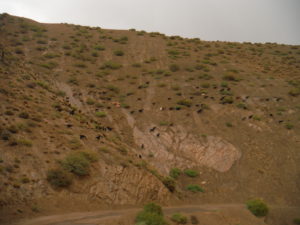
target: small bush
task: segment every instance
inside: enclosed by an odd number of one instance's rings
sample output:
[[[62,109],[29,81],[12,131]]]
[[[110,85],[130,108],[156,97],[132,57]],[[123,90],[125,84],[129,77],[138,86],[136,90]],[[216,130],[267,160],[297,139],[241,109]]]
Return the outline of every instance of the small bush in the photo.
[[[254,199],[246,202],[247,207],[251,212],[254,215],[258,217],[263,217],[267,215],[269,210],[268,207],[264,201],[260,199]]]
[[[195,193],[198,192],[204,192],[203,188],[202,188],[198,185],[189,185],[185,188],[188,190]]]
[[[123,56],[124,54],[125,53],[121,50],[115,50],[114,53],[114,55],[119,56]]]
[[[85,151],[79,151],[70,154],[63,160],[60,162],[63,168],[70,172],[71,172],[79,176],[84,176],[89,174],[89,169],[90,163],[95,161],[97,160],[96,155],[97,154]]]
[[[170,177],[165,177],[162,182],[163,182],[164,185],[168,188],[170,192],[174,192],[176,187],[176,183],[174,179]]]
[[[144,210],[145,212],[149,212],[154,213],[159,215],[163,215],[163,212],[161,206],[158,205],[154,203],[149,203],[144,206]]]
[[[67,187],[72,184],[72,179],[70,175],[65,171],[61,169],[51,169],[53,170],[49,170],[47,174],[47,180],[52,186],[57,187]]]
[[[173,214],[171,218],[171,220],[177,223],[178,224],[186,224],[187,222],[187,217],[179,213],[175,213],[177,214]]]
[[[177,101],[178,106],[179,105],[182,105],[187,107],[191,107],[192,106],[192,102],[188,100],[182,99],[184,100],[181,100]]]
[[[107,116],[106,112],[100,111],[99,111],[95,113],[96,116],[102,118],[106,117]]]
[[[17,139],[16,141],[18,145],[20,145],[28,147],[32,147],[32,142],[29,140],[22,138],[21,139]]]
[[[121,92],[119,91],[121,90],[117,87],[113,85],[108,85],[106,88],[111,91],[117,93]]]
[[[26,112],[21,112],[19,115],[20,118],[27,119],[29,118],[29,114]]]
[[[285,126],[286,129],[290,130],[294,128],[294,125],[290,123],[286,123]]]
[[[158,205],[154,203],[150,203],[144,206],[144,210],[138,213],[135,220],[136,224],[137,225],[167,225],[167,224],[163,217],[163,213],[161,207]]]
[[[170,177],[174,178],[172,179],[177,179],[181,174],[181,170],[177,168],[172,168],[169,173]]]
[[[232,74],[227,74],[223,76],[223,80],[230,81],[239,81],[239,79],[237,77]]]
[[[180,67],[176,64],[171,64],[169,67],[169,69],[173,72],[179,71],[180,69]]]
[[[234,100],[232,96],[224,96],[224,97],[221,101],[220,103],[223,104],[231,104],[235,101]]]
[[[300,95],[300,88],[293,88],[295,89],[292,89],[287,93],[291,96],[296,97]]]
[[[96,45],[95,47],[94,45],[94,49],[100,51],[104,51],[105,49],[105,47],[100,45]]]
[[[184,171],[185,174],[190,177],[197,177],[199,174],[197,171],[189,169],[188,169]]]
[[[119,64],[114,62],[109,61],[109,62],[104,63],[101,67],[101,69],[110,69],[114,70],[118,69],[122,67],[123,66]]]

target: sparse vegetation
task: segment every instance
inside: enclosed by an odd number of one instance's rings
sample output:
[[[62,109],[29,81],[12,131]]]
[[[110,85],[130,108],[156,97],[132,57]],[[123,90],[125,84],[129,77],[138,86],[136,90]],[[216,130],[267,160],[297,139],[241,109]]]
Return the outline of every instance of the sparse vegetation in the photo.
[[[53,186],[57,188],[62,187],[67,187],[71,185],[72,181],[72,179],[71,175],[64,170],[62,169],[52,169],[47,172],[47,181]]]
[[[106,117],[107,115],[107,113],[102,111],[99,111],[95,113],[96,116],[102,118]]]
[[[187,217],[179,213],[175,213],[177,214],[173,214],[171,217],[171,220],[177,223],[178,224],[187,224]]]
[[[192,106],[192,102],[191,101],[186,99],[183,99],[176,102],[178,103],[176,104],[188,107],[191,107]]]
[[[182,173],[180,169],[176,168],[172,168],[169,173],[170,177],[174,178],[172,179],[177,179],[181,174]]]
[[[121,50],[115,50],[114,53],[114,55],[119,56],[123,56],[124,54],[125,53]]]
[[[196,177],[200,174],[196,171],[191,169],[186,169],[185,171],[184,169],[184,174],[190,177]]]
[[[263,200],[259,199],[253,199],[246,202],[247,207],[251,212],[254,215],[258,217],[263,217],[267,215],[269,210],[267,205]]]
[[[204,192],[203,187],[202,189],[199,185],[195,184],[194,185],[192,184],[189,185],[185,188],[190,191],[195,193],[200,192]]]
[[[168,188],[170,192],[174,192],[176,188],[176,183],[174,179],[170,177],[165,177],[163,180],[163,184]]]
[[[89,172],[90,163],[96,161],[97,159],[97,157],[95,153],[86,151],[77,151],[67,155],[65,159],[60,161],[61,166],[66,170],[78,176],[84,176],[89,175],[90,171]]]
[[[164,219],[162,210],[160,206],[154,203],[150,203],[145,205],[143,211],[139,212],[136,217],[135,219],[136,225],[167,225],[167,223]]]

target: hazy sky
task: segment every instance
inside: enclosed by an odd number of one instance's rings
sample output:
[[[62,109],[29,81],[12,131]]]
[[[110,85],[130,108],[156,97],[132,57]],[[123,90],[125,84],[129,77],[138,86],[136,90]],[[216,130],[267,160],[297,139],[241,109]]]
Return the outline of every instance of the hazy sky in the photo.
[[[124,29],[135,28],[139,30],[156,31],[170,35],[178,35],[186,37],[198,37],[204,40],[242,41],[261,42],[272,42],[292,44],[300,44],[300,0],[50,0],[0,0],[0,12],[6,12],[10,14],[30,18],[40,22],[55,23],[64,22],[76,24],[95,26],[99,26],[103,28],[118,29]]]

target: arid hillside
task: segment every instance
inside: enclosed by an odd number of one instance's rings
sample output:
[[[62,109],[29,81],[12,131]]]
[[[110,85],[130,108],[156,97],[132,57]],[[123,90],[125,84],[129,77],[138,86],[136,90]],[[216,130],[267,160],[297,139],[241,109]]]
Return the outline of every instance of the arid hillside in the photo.
[[[43,24],[27,19],[1,14],[0,19],[0,209],[1,215],[16,217],[60,212],[139,206],[150,201],[158,202],[164,205],[237,203],[243,204],[250,198],[261,198],[270,205],[287,206],[300,206],[300,46],[292,46],[273,43],[252,43],[212,42],[133,30],[111,30],[67,24]]]

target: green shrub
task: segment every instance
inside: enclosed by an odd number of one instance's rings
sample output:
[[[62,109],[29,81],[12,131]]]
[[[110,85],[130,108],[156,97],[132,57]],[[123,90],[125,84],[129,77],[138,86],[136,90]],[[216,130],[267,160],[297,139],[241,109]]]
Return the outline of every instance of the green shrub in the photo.
[[[149,212],[154,213],[159,215],[163,215],[163,212],[161,206],[158,205],[154,203],[149,203],[144,206],[144,210],[145,212]]]
[[[174,192],[175,191],[176,183],[174,179],[170,177],[165,177],[162,182],[163,182],[164,185],[168,188],[170,192]]]
[[[285,125],[286,129],[290,130],[294,128],[294,125],[290,123],[286,123]]]
[[[190,177],[197,177],[199,174],[197,171],[189,169],[188,169],[184,171],[185,174]]]
[[[136,219],[135,218],[136,225],[167,225],[167,223],[164,219],[163,216],[153,213],[149,212],[145,212],[143,211],[137,214]]]
[[[186,224],[187,222],[187,217],[179,213],[175,213],[177,214],[173,214],[171,218],[171,220],[177,223],[178,224]]]
[[[221,101],[220,103],[223,104],[231,104],[235,101],[234,100],[232,96],[224,96],[224,97]]]
[[[119,56],[123,56],[124,54],[125,53],[121,50],[115,50],[114,53],[114,55]]]
[[[251,212],[254,215],[258,217],[263,217],[267,215],[269,210],[267,205],[263,200],[259,199],[253,199],[246,202],[247,207]]]
[[[94,105],[95,104],[95,100],[90,98],[88,98],[86,102],[88,105]]]
[[[173,178],[173,179],[177,179],[181,174],[181,170],[177,168],[172,168],[169,173],[169,176]]]
[[[97,154],[86,151],[79,151],[70,154],[63,160],[60,162],[62,167],[68,171],[73,173],[79,176],[84,176],[89,174],[89,171],[90,163],[95,161],[97,160],[96,155]]]
[[[109,61],[107,62],[106,62],[99,68],[104,69],[110,69],[114,70],[118,69],[122,67],[123,66],[115,62]]]
[[[106,50],[105,49],[105,47],[100,45],[96,45],[95,47],[94,45],[94,49],[100,51]]]
[[[57,187],[67,187],[72,184],[72,179],[70,175],[65,171],[61,169],[52,169],[47,172],[47,180],[52,186]]]
[[[28,147],[32,147],[32,142],[30,140],[22,138],[18,139],[17,138],[16,142],[19,146],[20,145]]]
[[[295,89],[292,89],[287,93],[291,96],[296,97],[300,95],[300,88],[293,88]]]
[[[154,203],[150,203],[144,206],[144,210],[138,213],[135,220],[136,224],[137,225],[167,225],[166,221],[164,220],[163,215],[162,208],[158,205]]]
[[[185,188],[188,190],[195,193],[198,192],[204,192],[203,187],[202,189],[199,185],[195,184],[197,185],[189,185]]]
[[[99,111],[95,113],[96,116],[102,118],[107,116],[107,113],[102,111]]]

